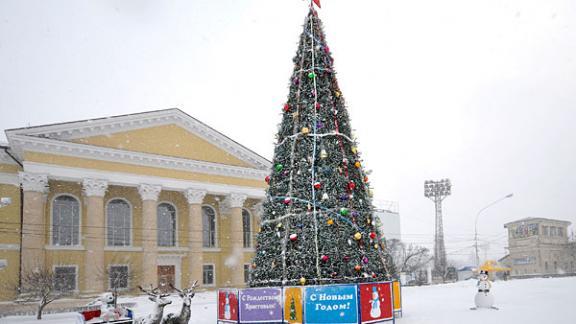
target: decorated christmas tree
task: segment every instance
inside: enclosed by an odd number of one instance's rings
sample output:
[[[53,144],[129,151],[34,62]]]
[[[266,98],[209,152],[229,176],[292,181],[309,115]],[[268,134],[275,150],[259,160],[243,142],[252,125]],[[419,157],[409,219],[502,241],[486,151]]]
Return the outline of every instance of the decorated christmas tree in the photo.
[[[266,179],[269,185],[260,230],[257,237],[256,254],[252,265],[250,286],[272,286],[350,283],[387,280],[393,275],[392,262],[384,250],[384,241],[375,225],[368,177],[364,170],[357,143],[353,135],[343,96],[337,82],[333,60],[317,13],[312,6],[306,18],[297,53],[293,60],[294,70],[290,81],[288,101],[282,107],[282,122],[279,126],[271,174]]]

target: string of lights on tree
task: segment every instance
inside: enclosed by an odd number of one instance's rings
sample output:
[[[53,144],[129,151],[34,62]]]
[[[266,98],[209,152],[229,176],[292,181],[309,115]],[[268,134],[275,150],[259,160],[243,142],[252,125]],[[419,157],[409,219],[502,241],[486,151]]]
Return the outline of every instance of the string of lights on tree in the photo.
[[[356,140],[352,135],[350,123],[343,96],[337,82],[330,50],[326,42],[320,19],[311,4],[300,39],[298,51],[293,60],[294,68],[290,81],[288,101],[282,107],[282,121],[279,126],[271,173],[265,180],[268,184],[267,198],[263,205],[263,213],[261,227],[257,237],[256,254],[251,268],[250,286],[270,286],[301,285],[388,280],[394,272],[392,260],[384,250],[384,241],[375,225],[368,177],[364,171]]]

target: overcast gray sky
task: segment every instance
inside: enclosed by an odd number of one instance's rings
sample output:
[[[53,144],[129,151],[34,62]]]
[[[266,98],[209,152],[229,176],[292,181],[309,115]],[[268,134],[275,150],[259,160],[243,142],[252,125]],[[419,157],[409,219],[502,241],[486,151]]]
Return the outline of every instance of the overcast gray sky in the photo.
[[[423,180],[451,178],[454,192],[444,202],[444,227],[449,257],[464,258],[472,252],[475,215],[481,207],[513,191],[514,196],[482,213],[479,231],[483,241],[491,241],[490,255],[503,256],[506,239],[503,223],[525,217],[551,217],[576,222],[574,203],[576,183],[576,2],[571,0],[495,0],[473,1],[451,0],[323,0],[322,17],[338,75],[359,142],[378,199],[399,200],[404,240],[431,245],[433,237],[434,211],[432,202],[423,197]],[[178,107],[268,158],[272,157],[274,136],[284,101],[298,39],[307,10],[305,0],[210,0],[154,1],[150,0],[48,1],[0,0],[0,129],[92,118],[174,107]]]

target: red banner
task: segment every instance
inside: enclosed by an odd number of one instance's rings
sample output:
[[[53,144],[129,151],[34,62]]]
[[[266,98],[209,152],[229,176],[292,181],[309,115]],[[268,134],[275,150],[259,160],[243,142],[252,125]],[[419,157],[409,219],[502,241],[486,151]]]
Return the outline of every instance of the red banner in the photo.
[[[380,322],[386,320],[393,320],[393,314],[392,286],[390,282],[381,282],[379,283],[368,283],[359,285],[360,299],[360,303],[361,323],[371,323]]]
[[[320,8],[321,8],[320,0],[313,0],[314,3]]]
[[[238,290],[232,289],[223,289],[218,291],[218,322],[229,322],[238,323]]]

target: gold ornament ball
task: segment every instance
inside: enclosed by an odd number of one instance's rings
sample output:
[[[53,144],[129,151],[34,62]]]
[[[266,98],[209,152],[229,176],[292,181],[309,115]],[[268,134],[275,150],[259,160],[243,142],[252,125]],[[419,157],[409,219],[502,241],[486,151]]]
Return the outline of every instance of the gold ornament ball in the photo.
[[[323,159],[327,158],[328,154],[327,156],[327,153],[325,149],[322,149],[320,153],[320,158]]]
[[[310,131],[308,127],[303,127],[301,130],[302,134],[306,134],[305,135],[309,133]]]
[[[356,240],[360,240],[362,238],[362,234],[359,232],[358,232],[354,235],[354,239]]]
[[[327,222],[328,225],[333,225],[334,224],[334,220],[332,219],[328,219]]]
[[[306,283],[306,278],[302,277],[299,279],[299,283],[302,285],[305,285]]]
[[[357,152],[357,148],[356,147],[352,147],[351,150],[353,154],[356,154]]]

